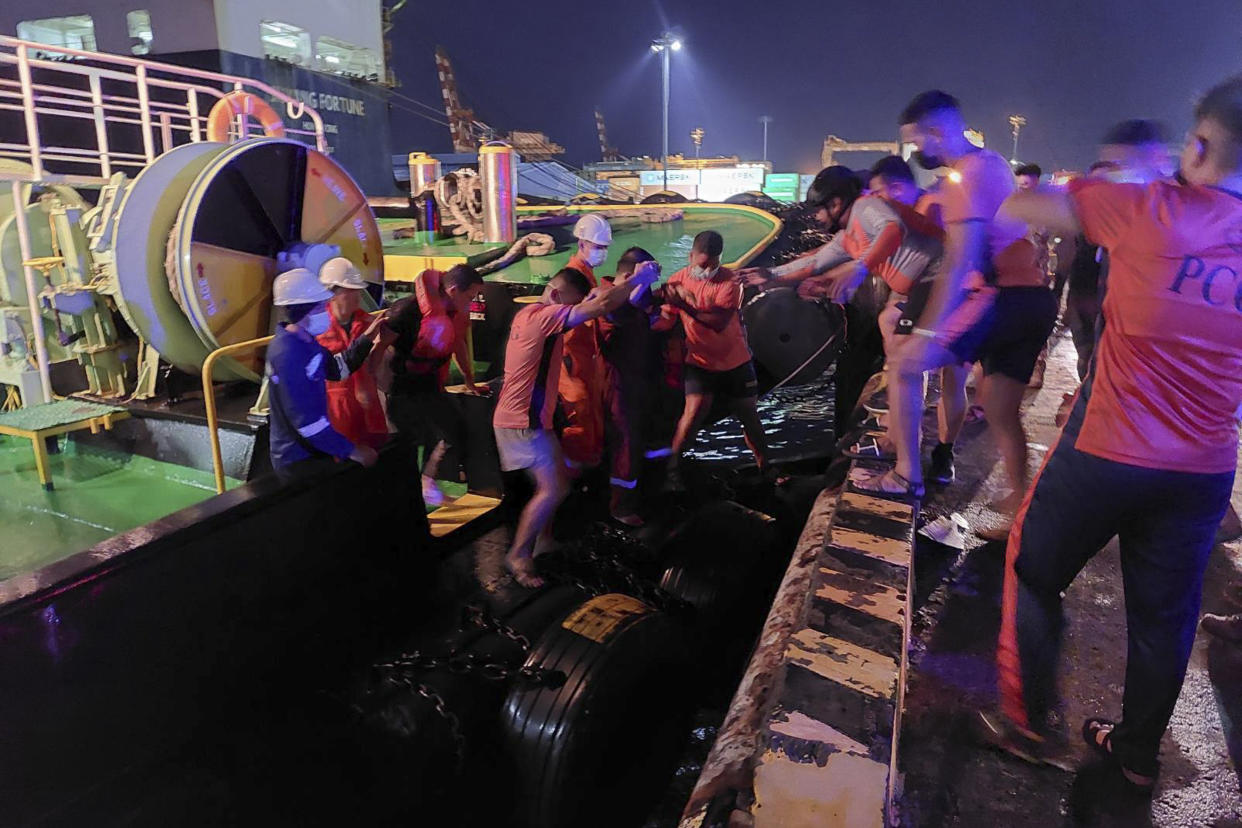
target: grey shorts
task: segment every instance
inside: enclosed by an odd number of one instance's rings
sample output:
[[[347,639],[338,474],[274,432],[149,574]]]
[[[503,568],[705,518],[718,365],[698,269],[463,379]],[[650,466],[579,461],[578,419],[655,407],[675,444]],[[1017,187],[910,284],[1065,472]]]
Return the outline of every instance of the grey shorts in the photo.
[[[494,430],[500,461],[501,471],[508,472],[529,469],[540,469],[550,466],[561,468],[564,463],[560,444],[554,432],[546,429],[521,429],[500,427],[496,426]]]

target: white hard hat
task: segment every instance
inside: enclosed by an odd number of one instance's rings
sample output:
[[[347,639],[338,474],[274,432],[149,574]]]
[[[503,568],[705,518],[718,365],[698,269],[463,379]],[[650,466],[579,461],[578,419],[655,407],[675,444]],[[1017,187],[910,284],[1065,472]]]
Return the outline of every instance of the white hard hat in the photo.
[[[273,301],[276,306],[286,306],[306,304],[315,304],[329,300],[332,296],[331,292],[321,283],[316,275],[306,268],[295,268],[278,275],[273,284]]]
[[[338,287],[350,289],[366,289],[366,283],[357,267],[348,259],[344,257],[335,257],[324,263],[319,272],[319,279],[322,284],[329,287]]]
[[[612,232],[609,222],[603,216],[593,213],[587,213],[578,219],[574,227],[573,234],[576,238],[588,241],[601,246],[609,246],[612,241]]]

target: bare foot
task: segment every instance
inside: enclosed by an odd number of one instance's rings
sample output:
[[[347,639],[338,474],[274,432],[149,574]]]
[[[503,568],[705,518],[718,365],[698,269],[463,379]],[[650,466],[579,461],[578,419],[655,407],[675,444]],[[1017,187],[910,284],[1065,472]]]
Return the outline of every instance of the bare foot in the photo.
[[[544,581],[535,571],[533,559],[525,555],[515,555],[511,553],[505,557],[505,567],[520,586],[527,588],[538,588],[544,585]]]

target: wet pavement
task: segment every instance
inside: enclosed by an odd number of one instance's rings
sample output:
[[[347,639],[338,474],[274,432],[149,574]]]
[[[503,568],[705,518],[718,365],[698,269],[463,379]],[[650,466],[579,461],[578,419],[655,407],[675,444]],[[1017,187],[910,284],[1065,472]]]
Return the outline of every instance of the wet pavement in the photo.
[[[1124,609],[1118,551],[1115,541],[1094,558],[1065,594],[1067,624],[1061,668],[1062,707],[1058,717],[1075,772],[1030,765],[983,746],[973,734],[973,712],[996,704],[994,655],[999,624],[1004,545],[969,537],[965,551],[952,550],[920,536],[915,563],[916,588],[906,708],[900,751],[904,790],[898,809],[902,825],[911,826],[1139,826],[1228,828],[1242,825],[1242,792],[1238,768],[1242,757],[1242,647],[1225,645],[1200,631],[1196,640],[1188,674],[1161,752],[1162,774],[1152,799],[1136,798],[1117,789],[1112,776],[1093,764],[1078,733],[1085,716],[1119,717],[1126,649]],[[999,459],[985,425],[968,425],[958,444],[958,484],[928,493],[923,520],[956,511],[965,516],[972,529],[998,520],[986,507],[1004,485]],[[1067,336],[1057,337],[1043,388],[1029,393],[1024,417],[1034,469],[1058,433],[1052,421],[1063,394],[1075,388],[1074,349]],[[1211,557],[1204,593],[1204,611],[1242,611],[1242,541],[1219,545]],[[1235,483],[1234,504],[1242,504],[1242,485]],[[925,420],[934,442],[934,413]]]

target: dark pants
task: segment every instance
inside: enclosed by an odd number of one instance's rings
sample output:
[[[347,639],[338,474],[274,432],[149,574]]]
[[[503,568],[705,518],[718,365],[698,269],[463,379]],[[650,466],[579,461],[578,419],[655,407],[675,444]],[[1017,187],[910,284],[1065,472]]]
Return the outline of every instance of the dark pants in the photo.
[[[442,468],[445,455],[458,443],[459,427],[458,415],[446,393],[435,386],[425,388],[407,389],[390,394],[388,402],[388,415],[402,437],[424,450],[424,460],[422,474],[433,479],[460,481],[458,470]]]
[[[638,512],[639,502],[637,487],[645,452],[645,419],[648,415],[648,395],[645,384],[653,383],[652,378],[643,376],[627,376],[609,366],[606,396],[607,414],[605,425],[605,436],[610,458],[611,509],[615,514],[626,515]]]
[[[872,313],[858,310],[853,304],[845,306],[846,330],[847,337],[845,347],[838,359],[833,377],[835,393],[834,398],[834,429],[835,439],[839,440],[848,432],[850,421],[863,389],[869,378],[882,369],[884,361],[883,342],[876,318]]]
[[[1075,437],[1068,428],[1038,477],[1009,539],[999,660],[1003,706],[1008,717],[1038,732],[1055,698],[1055,672],[1059,657],[1063,624],[1061,595],[1091,558],[1114,536],[1119,536],[1128,641],[1122,719],[1111,736],[1114,753],[1124,766],[1140,774],[1155,774],[1161,737],[1166,729],[1183,682],[1198,621],[1203,576],[1218,524],[1228,506],[1234,473],[1199,474],[1148,469],[1115,462],[1078,451],[1073,445]],[[1081,398],[1074,414],[1079,418],[1086,403]]]
[[[1089,371],[1096,344],[1096,331],[1100,313],[1100,300],[1095,294],[1085,295],[1071,291],[1067,298],[1066,319],[1077,354],[1077,373],[1080,381],[1085,379]]]

